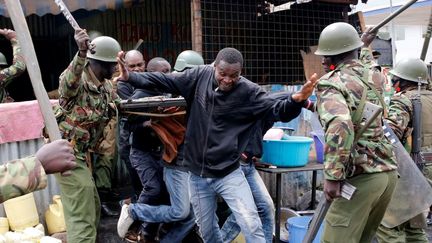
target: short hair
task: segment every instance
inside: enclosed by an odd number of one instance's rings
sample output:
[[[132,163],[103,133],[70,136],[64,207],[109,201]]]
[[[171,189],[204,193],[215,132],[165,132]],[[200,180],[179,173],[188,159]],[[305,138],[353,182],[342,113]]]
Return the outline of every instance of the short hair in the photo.
[[[143,59],[143,56],[141,52],[137,50],[130,50],[126,52],[125,57],[126,60],[130,58],[132,56],[136,56],[141,59]]]
[[[160,65],[167,64],[171,67],[168,61],[165,59],[161,57],[155,57],[150,60],[149,61],[147,65],[147,71],[152,72],[158,69]]]
[[[240,66],[243,67],[243,57],[241,53],[241,52],[234,48],[228,47],[226,48],[224,48],[218,52],[217,56],[215,60],[215,65],[219,64],[220,61],[224,61],[230,64],[240,63]]]

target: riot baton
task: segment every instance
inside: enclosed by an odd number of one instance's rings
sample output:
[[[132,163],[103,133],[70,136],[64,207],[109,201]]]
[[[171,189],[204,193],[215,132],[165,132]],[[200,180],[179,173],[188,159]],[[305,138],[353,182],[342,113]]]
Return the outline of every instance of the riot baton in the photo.
[[[68,9],[67,7],[62,0],[54,0],[60,9],[60,10],[73,28],[75,29],[73,30],[77,30],[81,29],[80,27],[71,13]],[[95,46],[88,41],[87,44],[88,47],[90,51],[90,53],[94,54],[95,52],[94,48]]]

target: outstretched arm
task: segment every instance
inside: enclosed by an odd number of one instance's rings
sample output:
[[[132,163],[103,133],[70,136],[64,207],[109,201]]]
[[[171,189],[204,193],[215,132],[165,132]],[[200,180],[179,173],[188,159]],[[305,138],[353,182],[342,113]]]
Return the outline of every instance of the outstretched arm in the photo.
[[[25,64],[23,56],[22,58],[21,49],[18,39],[17,40],[15,31],[8,29],[0,29],[0,34],[2,34],[7,39],[11,42],[13,50],[13,61],[12,65],[7,68],[1,70],[0,73],[0,86],[6,87],[14,78],[20,75],[24,72],[26,67]]]
[[[60,75],[59,86],[59,92],[61,97],[68,98],[76,96],[79,90],[82,85],[81,80],[81,76],[84,70],[87,52],[88,47],[87,46],[87,42],[89,38],[85,30],[81,29],[75,31],[74,37],[79,49],[79,51],[65,71]]]

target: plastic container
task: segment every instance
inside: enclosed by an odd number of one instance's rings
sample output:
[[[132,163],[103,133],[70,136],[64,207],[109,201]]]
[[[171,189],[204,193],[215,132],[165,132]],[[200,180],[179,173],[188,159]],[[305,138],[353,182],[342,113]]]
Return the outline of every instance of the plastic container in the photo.
[[[324,161],[324,135],[317,135],[316,133],[312,132],[311,133],[311,134],[313,137],[316,154],[316,158],[318,163],[323,163]]]
[[[32,193],[30,193],[25,195],[8,200],[4,202],[4,208],[8,219],[9,225],[11,230],[17,231],[21,231],[28,227],[32,227],[39,224],[39,218],[34,198]]]
[[[270,163],[279,167],[297,167],[306,165],[308,161],[308,156],[311,144],[313,140],[311,138],[298,136],[290,136],[284,140],[263,140],[263,162]]]
[[[61,200],[61,197],[58,195],[54,195],[53,198],[53,204],[50,204],[46,212],[45,211],[45,216],[47,228],[49,235],[51,235],[55,233],[62,232],[66,231],[65,219],[64,217],[63,208]]]
[[[45,236],[41,238],[40,243],[62,243],[62,241],[58,239],[48,236]]]
[[[9,231],[9,223],[7,218],[5,217],[0,217],[0,234],[3,234]]]
[[[312,216],[301,216],[297,217],[288,218],[286,226],[289,233],[289,242],[292,243],[301,243],[306,235],[309,224],[309,223],[312,219]],[[314,240],[313,239],[312,243],[319,243],[323,229],[323,225],[321,225]]]

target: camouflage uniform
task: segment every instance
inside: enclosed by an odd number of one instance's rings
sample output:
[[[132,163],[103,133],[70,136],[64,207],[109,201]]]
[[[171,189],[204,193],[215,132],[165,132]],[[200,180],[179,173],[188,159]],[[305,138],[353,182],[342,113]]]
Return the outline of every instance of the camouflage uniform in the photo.
[[[93,174],[96,186],[99,191],[107,192],[111,191],[111,184],[112,172],[114,163],[116,156],[116,143],[117,121],[117,116],[113,116],[109,121],[103,129],[102,137],[95,149],[95,153],[93,165],[94,167]],[[102,201],[107,200],[100,195]]]
[[[379,65],[378,65],[373,57],[372,53],[370,49],[366,47],[362,47],[364,48],[361,48],[359,59],[363,64],[363,65],[371,67],[379,67]]]
[[[12,198],[16,197],[35,191],[43,189],[47,186],[47,177],[43,168],[40,162],[34,157],[26,157],[28,158],[19,159],[11,161],[5,164],[0,166],[0,203]]]
[[[389,115],[387,119],[390,126],[407,150],[409,153],[411,150],[410,142],[409,138],[412,132],[412,127],[413,107],[411,99],[413,96],[417,95],[418,91],[417,87],[410,87],[405,90],[393,96],[390,102],[389,111]],[[394,228],[388,228],[382,225],[381,224],[377,232],[377,237],[379,242],[390,242],[394,243],[405,242],[428,242],[427,235],[423,229],[416,227],[411,227],[410,221],[408,221]],[[423,106],[432,105],[432,91],[422,90],[421,93]],[[422,150],[430,150],[431,145],[430,143],[432,126],[428,126],[430,131],[422,131],[422,135],[427,137],[426,142],[429,138],[429,144],[426,143],[424,147],[422,145]],[[427,121],[426,117],[431,118],[432,112],[432,107],[424,107],[427,109],[421,109],[424,111],[429,111],[430,115],[422,113],[422,123],[430,124],[431,121]],[[430,100],[427,103],[425,99]]]
[[[326,146],[325,153],[324,173],[325,179],[335,181],[347,181],[358,189],[350,201],[343,198],[338,198],[334,200],[326,216],[324,231],[322,242],[370,242],[384,214],[394,189],[397,177],[396,162],[391,145],[384,136],[382,128],[382,119],[381,114],[361,136],[357,144],[353,145],[356,129],[351,118],[358,107],[364,88],[368,89],[366,100],[376,104],[380,105],[379,97],[360,80],[365,81],[376,88],[380,94],[383,90],[384,78],[380,73],[372,71],[357,60],[351,60],[338,65],[335,70],[323,76],[320,80],[317,87],[317,108],[325,133]],[[352,146],[356,146],[352,154],[351,153]]]
[[[93,151],[102,135],[103,129],[107,124],[108,120],[116,113],[116,107],[114,103],[118,103],[120,101],[116,93],[113,91],[111,82],[105,82],[101,83],[96,77],[86,62],[86,58],[82,58],[77,54],[67,69],[61,74],[59,87],[61,112],[58,116],[59,127],[63,138],[72,141],[77,162],[77,166],[73,171],[73,175],[66,177],[56,176],[61,188],[62,200],[66,222],[68,242],[96,242],[96,229],[99,221],[100,211],[100,200],[93,180],[91,171],[87,165],[91,163],[89,153]]]
[[[21,55],[21,48],[20,48],[18,40],[14,38],[10,40],[12,44],[13,52],[13,64],[7,68],[1,70],[0,73],[0,103],[11,102],[14,100],[7,94],[6,88],[10,83],[13,79],[22,74],[25,70],[25,65],[23,57]]]

